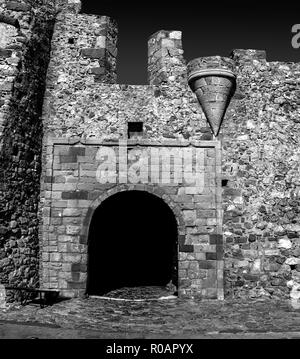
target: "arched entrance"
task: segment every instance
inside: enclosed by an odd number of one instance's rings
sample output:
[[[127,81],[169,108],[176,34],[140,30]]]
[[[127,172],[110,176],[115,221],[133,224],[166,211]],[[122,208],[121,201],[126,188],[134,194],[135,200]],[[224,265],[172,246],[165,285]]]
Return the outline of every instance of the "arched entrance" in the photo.
[[[124,287],[153,286],[163,286],[171,281],[177,286],[178,274],[177,222],[171,209],[162,199],[145,191],[137,191],[133,190],[116,193],[104,200],[95,211],[90,224],[88,244],[88,271],[87,294],[93,294],[102,295],[111,290]]]

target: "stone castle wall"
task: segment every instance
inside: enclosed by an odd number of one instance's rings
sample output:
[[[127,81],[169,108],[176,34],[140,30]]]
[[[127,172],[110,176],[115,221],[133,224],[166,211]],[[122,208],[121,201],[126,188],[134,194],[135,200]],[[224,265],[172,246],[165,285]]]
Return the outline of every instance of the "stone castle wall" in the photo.
[[[65,13],[60,15],[57,21],[52,43],[51,61],[49,66],[43,118],[47,133],[57,136],[92,138],[98,138],[102,140],[116,140],[127,136],[127,122],[145,121],[144,132],[148,139],[160,140],[165,138],[182,140],[190,138],[196,140],[211,139],[210,132],[203,116],[199,111],[196,100],[192,97],[186,81],[186,67],[182,57],[181,38],[181,33],[177,31],[162,31],[153,35],[149,41],[149,77],[151,85],[136,85],[110,84],[116,81],[115,71],[116,67],[116,50],[116,26],[114,22],[106,17],[85,15],[73,13]],[[109,38],[114,40],[104,40],[101,31],[113,34]],[[105,71],[107,75],[102,77],[98,74]],[[69,44],[69,39],[73,39],[74,43]],[[166,57],[166,52],[171,54]],[[103,67],[105,63],[110,65]]]
[[[38,7],[31,7],[29,3],[24,1],[1,1],[0,2],[0,29],[1,33],[0,54],[0,139],[1,146],[0,161],[0,282],[17,285],[38,285],[39,256],[38,233],[38,212],[41,164],[41,148],[43,129],[41,119],[41,115],[46,74],[49,58],[51,37],[54,23],[54,12],[49,1],[46,7],[40,2]]]
[[[117,144],[119,139],[127,140],[128,122],[143,122],[143,137],[131,145],[135,149],[142,147],[149,151],[151,147],[180,149],[184,147],[194,148],[192,143],[202,141],[202,147],[214,148],[211,134],[203,115],[199,112],[197,103],[191,94],[186,79],[186,66],[182,54],[181,31],[159,31],[149,38],[149,85],[135,86],[109,83],[106,77],[99,78],[93,69],[101,67],[109,54],[116,53],[116,41],[101,41],[99,24],[107,25],[107,31],[116,34],[115,24],[106,17],[89,16],[67,11],[60,15],[53,34],[51,60],[49,66],[43,116],[45,129],[43,186],[42,195],[43,223],[41,227],[42,239],[41,283],[52,288],[58,288],[67,294],[84,293],[86,286],[87,240],[86,211],[93,213],[95,200],[99,206],[102,196],[130,188],[141,190],[145,185],[130,186],[110,185],[100,185],[96,179],[97,162],[95,157],[100,145]],[[206,188],[198,194],[183,183],[176,186],[160,186],[149,183],[148,190],[156,195],[156,191],[175,208],[184,220],[177,219],[181,226],[179,246],[179,293],[185,295],[195,295],[224,298],[221,283],[223,279],[223,263],[220,257],[222,246],[216,242],[216,237],[220,236],[220,202],[217,195],[217,185],[221,177],[216,178],[215,170],[219,147],[205,166]],[[114,75],[115,67],[111,65],[108,69]],[[71,45],[67,41],[70,37],[76,40]],[[68,139],[74,143],[74,149],[68,145]],[[89,155],[74,156],[78,151]],[[72,232],[72,223],[77,230]],[[96,142],[93,148],[90,141]],[[80,27],[80,36],[76,33]],[[78,216],[78,210],[83,214]],[[197,220],[200,213],[202,218]]]
[[[31,8],[28,4],[16,2],[2,2],[0,4],[1,13],[0,20],[0,29],[1,33],[0,44],[1,51],[0,56],[0,69],[1,89],[0,112],[0,139],[2,136],[5,115],[9,110],[9,104],[12,94],[15,79],[19,71],[22,52],[25,48],[25,44],[30,34],[30,24],[32,20],[32,13]]]
[[[300,63],[287,63],[267,62],[265,51],[251,50],[234,50],[229,59],[216,56],[203,59],[209,68],[233,61],[237,75],[237,90],[227,111],[219,137],[222,147],[223,236],[221,241],[225,270],[225,297],[257,297],[261,296],[286,297],[297,290],[300,284],[299,169],[299,137]],[[174,141],[178,144],[191,141],[206,141],[209,146],[213,139],[203,112],[188,85],[180,32],[161,30],[149,38],[148,65],[149,85],[135,86],[116,83],[117,29],[114,21],[104,16],[79,14],[79,1],[71,1],[57,17],[51,48],[51,55],[42,115],[44,131],[41,211],[44,211],[41,232],[51,219],[47,214],[51,202],[46,193],[49,179],[54,174],[46,167],[53,153],[49,154],[48,143],[50,138],[74,139],[74,154],[77,142],[80,148],[87,141],[116,141],[127,136],[129,122],[143,122],[144,133],[142,141]],[[214,234],[215,228],[208,228],[204,234],[202,221],[187,225],[187,230],[198,244],[208,239],[201,236]],[[55,195],[57,201],[68,186],[68,176],[74,176],[73,172],[54,176],[51,183],[62,187]],[[44,250],[42,264],[51,269],[52,258],[59,258],[64,252],[59,252],[57,243],[53,245],[53,254]],[[185,201],[180,206],[193,206],[194,202],[189,194],[184,194]],[[68,278],[61,278],[64,282],[73,280],[69,262]],[[6,250],[2,253],[5,261],[11,257]],[[192,280],[182,272],[185,284]],[[199,275],[199,262],[192,265]],[[64,220],[57,215],[53,220],[58,222]],[[221,177],[215,185],[221,187]],[[59,261],[54,260],[55,272]],[[9,243],[6,234],[3,243]],[[20,215],[16,212],[17,223]],[[7,233],[5,225],[2,233]],[[62,237],[70,234],[60,233]]]
[[[221,201],[216,184],[220,178],[219,147],[217,142],[205,141],[195,143],[170,141],[159,142],[155,141],[141,142],[129,141],[129,146],[120,149],[118,141],[81,140],[74,138],[49,138],[46,148],[46,165],[42,196],[43,200],[43,225],[41,229],[42,236],[40,245],[42,254],[41,269],[41,283],[47,287],[59,289],[64,295],[82,295],[86,292],[88,253],[89,225],[96,208],[107,198],[118,192],[130,190],[146,191],[164,200],[172,209],[178,225],[178,256],[179,294],[198,297],[223,298],[223,273],[222,246],[220,242],[220,219]],[[195,168],[196,160],[201,167],[201,182],[196,189],[195,184],[184,177],[175,185],[169,181],[163,184],[158,180],[159,176],[168,174],[169,170],[164,150],[171,151],[177,158],[181,151],[188,150]],[[114,182],[102,184],[99,175],[103,161],[112,169],[128,163],[129,175],[135,173],[133,169],[142,160],[141,151],[145,151],[144,158],[151,159],[151,170],[146,170],[141,175],[142,181],[123,181],[125,173],[118,172]],[[176,168],[177,173],[183,173],[180,161]],[[215,172],[216,165],[219,170],[217,176]],[[104,159],[112,152],[111,158]],[[165,165],[159,166],[160,160]],[[113,257],[113,253],[106,254]]]
[[[229,181],[223,189],[224,221],[223,231],[225,244],[225,261],[226,293],[235,296],[257,296],[262,295],[282,297],[288,295],[291,285],[296,290],[300,277],[300,226],[299,167],[300,159],[299,144],[300,116],[300,63],[267,62],[265,52],[253,50],[234,50],[232,56],[236,63],[238,90],[224,121],[221,139],[223,146],[223,177]]]

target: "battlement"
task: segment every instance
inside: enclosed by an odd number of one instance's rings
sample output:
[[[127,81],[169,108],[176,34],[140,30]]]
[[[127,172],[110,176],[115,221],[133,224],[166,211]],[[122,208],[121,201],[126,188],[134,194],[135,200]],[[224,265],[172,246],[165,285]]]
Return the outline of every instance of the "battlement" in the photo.
[[[54,0],[55,2],[56,7],[59,11],[63,11],[77,14],[78,13],[81,11],[82,4],[80,0]]]
[[[237,63],[244,61],[243,62],[251,61],[255,60],[260,61],[266,61],[267,59],[265,50],[245,49],[235,49],[231,52],[230,57]]]
[[[162,30],[151,35],[148,41],[148,79],[150,84],[158,85],[158,84],[171,82],[183,77],[185,73],[185,61],[183,56],[182,41],[182,35],[181,31],[170,31]]]

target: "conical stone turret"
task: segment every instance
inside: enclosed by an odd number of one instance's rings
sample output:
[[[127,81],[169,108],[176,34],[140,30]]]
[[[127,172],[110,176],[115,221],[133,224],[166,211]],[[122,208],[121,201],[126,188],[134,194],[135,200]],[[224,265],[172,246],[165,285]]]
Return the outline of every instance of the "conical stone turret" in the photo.
[[[214,135],[217,136],[220,130],[221,126],[226,110],[235,91],[236,85],[236,76],[234,73],[234,61],[228,58],[216,57],[206,57],[204,58],[197,58],[189,62],[188,67],[188,82],[193,92],[195,92],[199,102],[204,112]]]

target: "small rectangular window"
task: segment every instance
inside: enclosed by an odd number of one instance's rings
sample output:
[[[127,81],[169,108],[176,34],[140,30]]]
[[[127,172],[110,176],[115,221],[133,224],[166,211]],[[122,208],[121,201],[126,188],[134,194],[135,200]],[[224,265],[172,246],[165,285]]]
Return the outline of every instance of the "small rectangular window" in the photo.
[[[129,139],[133,139],[142,138],[143,136],[143,122],[128,122],[128,137]]]

